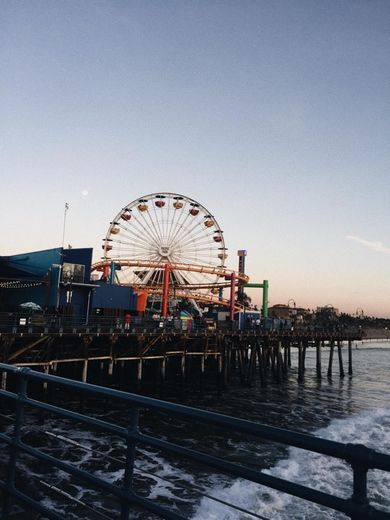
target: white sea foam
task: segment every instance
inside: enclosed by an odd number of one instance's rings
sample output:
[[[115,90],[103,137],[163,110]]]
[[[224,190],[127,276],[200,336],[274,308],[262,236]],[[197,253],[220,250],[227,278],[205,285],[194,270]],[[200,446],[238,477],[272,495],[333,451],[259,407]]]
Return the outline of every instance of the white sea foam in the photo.
[[[319,507],[312,504],[243,480],[236,480],[232,484],[216,487],[208,492],[209,494],[265,517],[277,520],[298,519],[336,519],[347,518],[343,514]],[[291,447],[287,458],[280,461],[265,473],[346,498],[352,494],[352,471],[348,465],[337,459],[320,455]],[[390,408],[363,412],[350,418],[333,420],[328,427],[315,431],[316,436],[346,443],[360,443],[384,453],[390,454]],[[192,520],[239,520],[254,518],[203,497]],[[388,493],[390,486],[390,474],[379,471],[369,471],[370,502],[381,509],[390,512],[390,500]]]

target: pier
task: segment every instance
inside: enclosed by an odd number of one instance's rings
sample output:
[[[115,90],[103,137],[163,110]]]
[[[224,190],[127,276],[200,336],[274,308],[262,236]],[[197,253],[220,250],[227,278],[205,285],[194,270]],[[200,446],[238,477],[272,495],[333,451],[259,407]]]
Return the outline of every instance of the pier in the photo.
[[[353,375],[352,342],[362,339],[360,331],[341,331],[337,332],[302,330],[268,331],[254,328],[247,330],[235,330],[228,321],[210,329],[204,323],[194,324],[192,330],[178,330],[164,322],[141,321],[127,329],[118,326],[113,322],[102,321],[87,325],[68,320],[60,324],[52,324],[48,323],[0,326],[0,361],[20,367],[31,367],[49,374],[54,374],[90,383],[96,383],[141,393],[146,391],[163,397],[167,389],[184,396],[187,388],[203,394],[207,380],[207,388],[222,393],[237,377],[242,385],[249,386],[258,378],[263,386],[272,383],[281,383],[293,369],[297,375],[297,383],[303,383],[305,376],[305,357],[308,349],[316,350],[316,378]],[[2,374],[2,387],[6,388],[6,375]],[[292,366],[292,352],[296,353],[294,366]]]

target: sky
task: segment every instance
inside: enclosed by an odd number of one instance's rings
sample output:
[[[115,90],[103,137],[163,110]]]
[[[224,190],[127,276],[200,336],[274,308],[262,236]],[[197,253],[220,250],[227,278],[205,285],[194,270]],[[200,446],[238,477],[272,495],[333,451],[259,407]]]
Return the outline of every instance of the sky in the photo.
[[[330,304],[344,312],[390,317],[390,2],[386,0],[331,0],[324,2],[300,0],[216,0],[112,1],[2,0],[0,20],[0,178],[2,183],[0,256],[61,246],[65,203],[69,203],[64,240],[74,247],[93,247],[95,260],[101,256],[101,244],[110,222],[126,203],[158,191],[180,193],[198,201],[214,215],[222,229],[230,255],[226,265],[234,270],[237,266],[236,249],[247,249],[246,269],[253,283],[268,279],[270,305],[294,301],[296,305],[311,309]],[[254,303],[261,303],[260,289],[247,290]]]

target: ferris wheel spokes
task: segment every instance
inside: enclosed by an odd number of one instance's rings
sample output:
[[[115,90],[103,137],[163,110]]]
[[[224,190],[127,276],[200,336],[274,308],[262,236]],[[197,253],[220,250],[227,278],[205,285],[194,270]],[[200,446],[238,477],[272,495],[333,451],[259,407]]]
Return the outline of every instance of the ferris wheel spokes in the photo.
[[[225,247],[222,232],[217,222],[210,212],[195,200],[173,193],[161,192],[142,197],[126,205],[111,222],[104,243],[104,259],[111,262],[116,260],[123,266],[116,273],[120,282],[144,288],[161,286],[163,281],[163,265],[170,264],[174,266],[170,279],[171,283],[178,287],[200,287],[205,294],[219,282],[219,274],[214,273],[212,269],[223,263]],[[209,266],[210,272],[202,272],[197,266]],[[184,264],[193,265],[194,269],[190,271]],[[129,260],[128,266],[125,261]]]

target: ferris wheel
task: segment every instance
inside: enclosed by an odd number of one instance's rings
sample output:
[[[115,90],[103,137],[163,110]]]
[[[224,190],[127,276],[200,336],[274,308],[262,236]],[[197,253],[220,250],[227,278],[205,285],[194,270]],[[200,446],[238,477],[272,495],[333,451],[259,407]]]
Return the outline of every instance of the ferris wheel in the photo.
[[[110,223],[106,236],[103,240],[103,262],[119,266],[114,275],[119,283],[157,291],[162,287],[164,274],[163,266],[168,264],[173,267],[170,271],[170,286],[173,290],[183,288],[201,293],[216,293],[221,282],[221,273],[225,268],[224,264],[227,257],[223,233],[214,216],[203,205],[188,197],[174,193],[160,192],[144,196],[131,202],[121,209]]]

